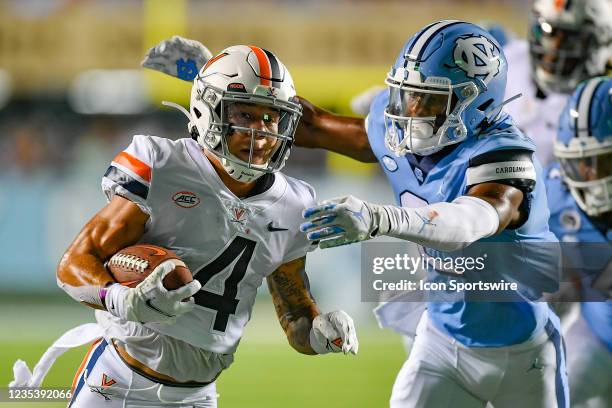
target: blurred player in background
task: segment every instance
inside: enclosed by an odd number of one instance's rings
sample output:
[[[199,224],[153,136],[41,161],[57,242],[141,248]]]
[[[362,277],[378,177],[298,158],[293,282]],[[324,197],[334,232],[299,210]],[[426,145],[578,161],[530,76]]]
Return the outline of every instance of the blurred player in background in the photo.
[[[612,77],[596,77],[580,85],[572,95],[561,116],[555,147],[555,155],[560,162],[552,164],[548,170],[546,184],[551,213],[550,227],[560,240],[565,242],[596,243],[593,247],[582,245],[576,247],[580,252],[566,255],[568,262],[577,261],[586,269],[593,269],[597,275],[610,267],[610,244],[612,234]],[[580,315],[569,328],[566,334],[569,382],[572,407],[609,407],[612,399],[612,303],[606,295],[595,289],[592,274],[586,274],[579,281],[579,294],[572,299],[580,298],[588,301],[580,304]],[[607,244],[608,250],[602,249]],[[611,272],[607,269],[607,277]]]
[[[507,98],[517,94],[523,94],[516,102],[509,104],[507,110],[518,126],[533,139],[537,147],[536,154],[545,167],[553,160],[553,143],[557,126],[558,116],[567,102],[569,95],[581,81],[593,76],[606,74],[612,58],[612,2],[608,0],[535,0],[530,13],[528,40],[513,39],[503,48],[509,62]]]
[[[190,139],[171,140],[152,136],[135,136],[132,143],[113,160],[101,183],[109,203],[89,221],[66,252],[58,268],[58,283],[72,298],[97,309],[96,317],[105,334],[87,355],[75,379],[71,407],[176,406],[216,406],[215,379],[229,366],[252,311],[257,289],[266,278],[282,326],[292,347],[303,354],[322,354],[330,352],[357,353],[358,344],[352,319],[342,311],[321,314],[311,295],[305,269],[305,256],[310,244],[298,228],[303,209],[314,204],[314,192],[308,184],[279,173],[289,154],[301,110],[296,100],[292,78],[286,68],[271,52],[254,46],[232,46],[207,62],[193,82],[190,111],[182,109],[189,119]],[[165,261],[134,289],[115,283],[103,263],[120,249],[138,242],[149,243],[173,249],[192,271],[195,280],[179,289],[167,291],[160,282],[175,266]],[[186,208],[172,201],[177,192],[188,192],[199,204]]]

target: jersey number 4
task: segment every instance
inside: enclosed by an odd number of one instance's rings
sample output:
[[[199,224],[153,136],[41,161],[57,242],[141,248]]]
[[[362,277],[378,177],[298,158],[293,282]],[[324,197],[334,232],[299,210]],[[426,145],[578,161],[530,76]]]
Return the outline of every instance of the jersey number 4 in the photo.
[[[195,304],[217,311],[213,326],[213,330],[223,332],[225,332],[230,314],[235,314],[239,301],[236,297],[238,289],[238,285],[245,275],[256,245],[256,242],[243,237],[237,236],[233,240],[218,257],[198,271],[194,276],[201,284],[204,287],[211,278],[225,270],[229,266],[237,259],[231,272],[224,283],[223,295],[207,291],[203,289],[194,295]]]

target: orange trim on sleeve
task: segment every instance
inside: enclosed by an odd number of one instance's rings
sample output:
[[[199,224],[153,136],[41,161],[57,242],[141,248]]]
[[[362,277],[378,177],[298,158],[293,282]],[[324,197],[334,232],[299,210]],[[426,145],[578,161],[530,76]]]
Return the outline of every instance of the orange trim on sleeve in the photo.
[[[270,80],[271,76],[271,67],[269,62],[265,53],[261,48],[254,46],[249,46],[256,56],[257,57],[260,70],[259,76],[260,76],[261,85],[270,86],[271,82]]]
[[[146,164],[135,157],[124,151],[121,151],[113,160],[113,162],[120,164],[128,168],[139,176],[146,181],[149,182],[151,181],[151,167]]]

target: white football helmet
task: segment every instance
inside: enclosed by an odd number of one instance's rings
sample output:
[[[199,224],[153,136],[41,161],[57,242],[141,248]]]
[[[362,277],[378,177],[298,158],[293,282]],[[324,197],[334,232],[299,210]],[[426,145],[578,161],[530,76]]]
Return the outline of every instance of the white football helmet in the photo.
[[[605,74],[606,67],[612,57],[612,0],[535,0],[532,7],[529,36],[530,50],[533,77],[539,88],[546,93],[554,92],[569,93],[582,81],[593,76]]]
[[[185,112],[190,120],[188,127],[191,136],[204,148],[216,156],[231,177],[242,182],[251,182],[264,174],[280,170],[288,157],[294,140],[294,135],[302,110],[301,106],[295,97],[296,93],[291,76],[286,68],[275,55],[264,49],[255,46],[237,45],[225,49],[219,54],[208,61],[195,78],[192,89],[189,114]],[[248,104],[271,107],[279,112],[278,127],[276,132],[241,126],[228,120],[228,106],[234,103]],[[229,151],[227,140],[234,132],[250,134],[251,140],[249,158],[246,162]],[[256,164],[252,159],[255,139],[263,137],[278,139],[273,152],[265,164]]]

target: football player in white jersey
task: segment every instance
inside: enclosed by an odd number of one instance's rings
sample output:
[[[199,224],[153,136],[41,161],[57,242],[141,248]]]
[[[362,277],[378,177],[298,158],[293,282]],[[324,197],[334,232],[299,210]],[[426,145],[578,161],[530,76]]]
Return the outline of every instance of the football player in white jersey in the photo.
[[[112,161],[101,183],[109,203],[88,222],[65,253],[57,270],[58,284],[73,298],[95,309],[103,334],[86,356],[74,380],[71,407],[182,406],[216,407],[215,380],[230,364],[252,310],[257,289],[266,278],[278,316],[292,347],[303,354],[322,354],[330,352],[357,353],[358,344],[352,319],[342,311],[321,314],[311,295],[305,269],[305,257],[310,244],[299,229],[302,211],[315,203],[314,190],[307,184],[279,173],[289,154],[301,110],[289,72],[273,53],[257,47],[240,45],[225,49],[205,65],[194,80],[191,99],[188,128],[192,138],[173,140],[151,136],[135,136],[132,143]],[[175,250],[194,275],[194,281],[176,290],[166,290],[160,281],[175,268],[173,262],[164,262],[134,289],[115,283],[103,263],[122,248],[142,241]]]
[[[512,39],[504,48],[509,65],[506,98],[522,93],[521,99],[507,105],[506,110],[525,133],[533,139],[536,145],[536,154],[544,167],[553,161],[553,148],[559,115],[567,102],[570,94],[581,81],[593,76],[605,74],[612,57],[612,2],[608,0],[535,0],[530,15],[528,40]]]

